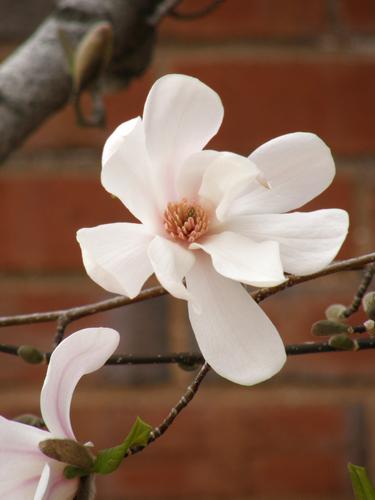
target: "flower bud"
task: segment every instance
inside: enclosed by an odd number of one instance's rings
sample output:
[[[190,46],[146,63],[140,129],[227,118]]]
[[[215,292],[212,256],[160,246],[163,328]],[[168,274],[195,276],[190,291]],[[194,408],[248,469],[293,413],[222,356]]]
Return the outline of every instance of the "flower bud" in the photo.
[[[21,345],[17,350],[17,355],[26,362],[32,364],[39,364],[45,361],[45,358],[43,353],[42,353],[37,349],[33,346],[27,345]]]
[[[345,334],[349,333],[353,333],[353,328],[349,325],[329,320],[321,320],[314,323],[311,328],[311,333],[316,336],[324,336],[335,335],[345,333]]]
[[[346,310],[346,306],[341,304],[331,304],[325,311],[325,315],[327,319],[328,320],[332,321],[341,322],[345,321],[345,316],[343,316],[344,311]]]
[[[71,439],[47,439],[39,443],[39,449],[47,456],[58,461],[78,467],[84,470],[90,471],[94,462],[93,456],[87,447]]]
[[[345,334],[338,334],[340,335],[335,335],[330,338],[328,342],[330,346],[340,350],[355,351],[359,349],[359,345],[357,341],[351,338]]]
[[[112,54],[113,32],[112,25],[108,22],[105,21],[94,24],[82,39],[79,44],[75,53],[72,70],[73,86],[73,90],[78,93],[88,84],[97,79],[104,70],[109,62]]]
[[[368,292],[363,298],[362,302],[364,310],[366,314],[370,319],[375,320],[375,292]]]

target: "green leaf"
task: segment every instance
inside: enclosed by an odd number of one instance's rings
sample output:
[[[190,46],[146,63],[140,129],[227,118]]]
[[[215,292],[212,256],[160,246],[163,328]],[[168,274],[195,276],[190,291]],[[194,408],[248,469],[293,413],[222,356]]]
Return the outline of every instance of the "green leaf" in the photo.
[[[375,490],[370,480],[364,467],[359,466],[349,463],[348,468],[352,484],[352,486],[355,496],[356,500],[375,500]]]
[[[94,465],[93,472],[103,474],[107,474],[112,472],[118,468],[124,456],[132,446],[140,446],[144,447],[147,444],[152,427],[137,417],[137,418],[130,432],[121,445],[102,450],[98,454]]]

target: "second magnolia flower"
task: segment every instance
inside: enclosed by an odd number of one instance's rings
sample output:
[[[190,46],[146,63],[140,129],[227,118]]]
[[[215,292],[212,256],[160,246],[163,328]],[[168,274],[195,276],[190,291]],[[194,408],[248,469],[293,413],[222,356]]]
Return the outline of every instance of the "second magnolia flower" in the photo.
[[[102,185],[120,200],[141,223],[137,224],[123,222],[82,229],[77,234],[87,272],[92,279],[108,291],[134,297],[139,293],[145,281],[154,273],[164,288],[176,297],[187,300],[190,320],[203,356],[216,372],[228,379],[241,384],[250,385],[263,381],[280,370],[286,359],[284,346],[276,328],[240,283],[257,286],[274,286],[285,280],[284,273],[305,274],[321,269],[335,257],[345,238],[348,228],[348,214],[343,210],[331,209],[305,213],[286,213],[305,204],[329,186],[335,174],[334,163],[329,148],[316,135],[308,133],[287,134],[265,143],[247,158],[236,154],[202,149],[217,132],[222,122],[223,108],[220,98],[215,92],[197,79],[182,75],[168,75],[155,82],[146,100],[143,118],[138,117],[121,124],[107,140],[103,152]]]

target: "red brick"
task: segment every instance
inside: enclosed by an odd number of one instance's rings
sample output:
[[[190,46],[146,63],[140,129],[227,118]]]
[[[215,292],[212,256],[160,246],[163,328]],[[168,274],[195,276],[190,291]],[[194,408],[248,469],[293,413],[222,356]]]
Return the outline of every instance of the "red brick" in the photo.
[[[180,72],[198,77],[217,91],[223,100],[225,111],[224,123],[217,137],[212,141],[211,146],[243,153],[247,153],[269,139],[279,135],[300,130],[315,132],[323,138],[336,154],[348,155],[374,154],[375,102],[372,96],[372,89],[375,84],[375,63],[364,60],[355,60],[339,61],[329,58],[308,60],[301,58],[291,58],[245,59],[237,60],[221,58],[219,52],[212,51],[193,61],[191,57],[186,56],[184,60],[177,60],[170,65],[169,72]]]
[[[317,0],[313,2],[303,3],[296,0],[288,0],[281,3],[276,0],[233,0],[225,2],[207,16],[189,21],[177,20],[173,18],[166,18],[161,25],[161,34],[164,39],[177,39],[181,41],[196,40],[214,41],[223,40],[231,41],[240,39],[259,38],[295,38],[315,36],[325,30],[327,26],[327,14],[325,2],[321,0]],[[180,12],[191,12],[201,9],[203,5],[210,3],[199,0],[186,0],[179,9]]]
[[[129,220],[130,216],[119,200],[113,199],[100,185],[100,158],[97,159],[97,170],[93,173],[63,173],[56,171],[50,175],[32,172],[10,173],[4,170],[0,175],[0,212],[6,214],[2,228],[2,244],[0,248],[0,268],[4,271],[25,270],[82,269],[82,264],[79,246],[74,236],[78,228],[94,226],[99,224]]]
[[[339,18],[344,28],[356,33],[362,34],[375,33],[375,3],[371,0],[361,0],[359,3],[358,0],[340,0],[339,4]]]

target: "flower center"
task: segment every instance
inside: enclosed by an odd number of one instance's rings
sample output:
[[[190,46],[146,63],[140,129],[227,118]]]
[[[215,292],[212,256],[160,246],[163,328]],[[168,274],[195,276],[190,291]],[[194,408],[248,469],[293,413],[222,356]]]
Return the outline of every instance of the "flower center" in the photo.
[[[190,202],[184,197],[180,202],[176,203],[172,202],[168,203],[166,210],[164,212],[164,226],[167,233],[174,239],[179,239],[191,243],[195,241],[207,231],[209,220],[206,212],[198,203]]]

